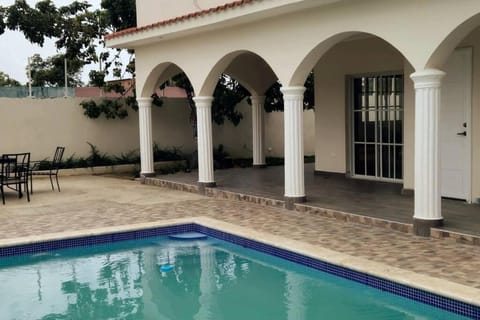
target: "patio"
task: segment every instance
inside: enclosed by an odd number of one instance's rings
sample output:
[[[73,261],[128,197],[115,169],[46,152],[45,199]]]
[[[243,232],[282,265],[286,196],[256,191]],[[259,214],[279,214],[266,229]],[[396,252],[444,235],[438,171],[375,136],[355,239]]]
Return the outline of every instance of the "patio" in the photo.
[[[413,216],[413,195],[401,195],[401,184],[397,184],[345,178],[342,174],[326,174],[314,175],[314,164],[305,164],[305,182],[307,197],[307,202],[304,206],[332,210],[384,220],[402,224],[412,224]],[[283,201],[284,186],[283,182],[284,170],[283,166],[273,166],[261,170],[249,168],[237,168],[215,171],[215,177],[217,184],[217,189]],[[442,212],[444,219],[444,226],[440,229],[480,237],[480,206],[476,204],[468,204],[463,201],[448,199],[442,199]],[[164,175],[156,177],[159,179],[195,185],[198,178],[197,172],[179,173],[173,175]],[[404,231],[411,231],[411,228],[403,228]]]
[[[271,206],[265,206],[252,203],[206,197],[201,195],[141,184],[130,180],[97,176],[81,176],[79,177],[62,177],[62,192],[51,192],[48,179],[37,179],[35,192],[30,203],[23,199],[17,199],[13,193],[8,197],[6,206],[0,208],[0,243],[12,238],[37,236],[55,233],[83,230],[87,235],[93,229],[190,217],[204,216],[235,225],[310,244],[320,248],[327,248],[341,253],[443,280],[452,282],[480,290],[480,247],[455,243],[437,239],[420,238],[410,234],[327,218],[309,212],[301,213]]]

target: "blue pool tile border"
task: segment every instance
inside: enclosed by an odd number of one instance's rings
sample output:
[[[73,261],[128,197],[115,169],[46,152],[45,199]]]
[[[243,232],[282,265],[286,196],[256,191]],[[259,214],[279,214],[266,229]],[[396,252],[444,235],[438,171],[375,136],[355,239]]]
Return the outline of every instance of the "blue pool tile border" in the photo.
[[[140,230],[128,231],[102,235],[96,235],[80,237],[58,240],[54,240],[36,243],[25,244],[0,248],[0,257],[3,257],[19,255],[36,253],[60,249],[87,246],[122,241],[139,239],[158,236],[168,235],[176,233],[191,232],[198,230],[198,225],[193,224],[186,224],[171,226],[158,227]]]
[[[102,235],[96,235],[35,243],[25,244],[0,248],[0,257],[4,257],[36,253],[66,248],[78,247],[130,240],[188,232],[199,232],[215,238],[239,245],[303,265],[321,271],[357,282],[416,301],[471,318],[480,320],[480,307],[450,298],[442,296],[420,289],[411,287],[365,273],[340,266],[287,250],[208,227],[192,223],[179,225],[158,227],[140,230],[128,231]]]
[[[413,300],[417,301],[458,314],[475,319],[480,319],[480,307],[450,298],[442,296],[420,289],[414,288],[362,272],[357,271],[320,260],[287,250],[221,231],[207,227],[199,225],[197,231],[213,237],[278,257],[321,271],[354,281]]]

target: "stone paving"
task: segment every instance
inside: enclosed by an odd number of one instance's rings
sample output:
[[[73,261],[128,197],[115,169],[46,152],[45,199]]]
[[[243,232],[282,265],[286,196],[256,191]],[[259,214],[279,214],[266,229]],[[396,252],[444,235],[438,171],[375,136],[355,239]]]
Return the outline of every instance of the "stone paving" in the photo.
[[[331,210],[346,212],[357,215],[407,224],[413,224],[414,199],[412,195],[402,195],[402,184],[347,178],[342,174],[323,173],[314,175],[314,164],[308,162],[305,166],[305,187],[307,198],[305,205]],[[261,170],[250,168],[235,168],[215,171],[216,190],[220,190],[263,197],[271,199],[283,200],[284,188],[284,166],[272,166]],[[457,233],[480,237],[480,204],[468,204],[464,201],[448,199],[442,199],[442,215],[444,219],[444,225],[441,229]],[[157,178],[179,183],[195,184],[198,179],[198,172],[193,171],[189,173],[178,173],[174,175],[157,176]],[[474,241],[471,239],[458,239],[462,241]]]
[[[139,182],[122,179],[96,176],[61,177],[62,193],[52,192],[48,180],[38,179],[34,181],[35,192],[30,203],[23,199],[16,199],[13,193],[8,194],[6,206],[0,206],[0,239],[12,238],[73,230],[80,230],[194,216],[205,216],[237,225],[320,246],[350,255],[366,259],[480,289],[480,247],[449,242],[444,240],[419,238],[411,234],[365,225],[340,221],[307,212],[289,211],[281,208],[231,200],[209,198],[196,194],[140,184]]]

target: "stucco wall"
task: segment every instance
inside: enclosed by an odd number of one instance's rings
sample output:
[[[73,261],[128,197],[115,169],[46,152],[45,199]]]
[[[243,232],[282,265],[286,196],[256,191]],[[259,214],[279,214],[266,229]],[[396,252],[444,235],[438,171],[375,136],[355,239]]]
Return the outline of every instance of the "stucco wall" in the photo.
[[[341,1],[337,5],[321,6],[274,17],[268,17],[248,23],[252,17],[245,17],[242,23],[234,19],[227,24],[204,29],[203,26],[213,23],[222,17],[231,17],[236,11],[228,11],[223,15],[211,15],[115,38],[109,40],[107,45],[135,47],[137,56],[137,91],[140,95],[147,96],[152,92],[150,84],[156,82],[161,75],[159,70],[151,71],[162,63],[174,63],[187,73],[197,95],[211,96],[219,73],[229,66],[224,58],[233,52],[248,50],[259,55],[270,65],[280,81],[285,85],[303,85],[304,77],[316,63],[318,58],[334,44],[357,33],[366,33],[378,36],[387,41],[400,51],[418,71],[426,67],[437,67],[441,64],[444,51],[449,52],[450,47],[441,45],[446,38],[458,27],[467,32],[476,20],[461,24],[480,10],[478,0],[463,0],[461,6],[449,0],[401,1],[366,0],[364,1]],[[255,8],[274,1],[260,1],[247,8]],[[317,1],[299,1],[298,5],[309,3],[314,5]],[[434,54],[440,46],[443,54]],[[431,18],[435,11],[435,19]]]
[[[396,50],[385,42],[377,38],[369,38],[340,43],[334,47],[320,59],[314,70],[315,76],[316,131],[316,142],[315,146],[316,154],[316,170],[343,173],[348,172],[347,163],[347,134],[346,91],[347,87],[346,76],[351,75],[368,74],[374,72],[390,72],[395,71],[403,73],[404,59]],[[406,147],[410,147],[411,141],[405,141]],[[406,113],[410,108],[406,106]]]
[[[191,13],[207,9],[229,2],[228,0],[183,0],[179,1],[165,0],[136,0],[137,12],[137,25],[144,25]]]
[[[51,157],[57,145],[66,145],[66,155],[87,156],[90,150],[87,141],[95,145],[102,152],[115,155],[139,148],[138,114],[132,111],[127,118],[121,120],[89,119],[83,115],[83,110],[78,104],[83,100],[78,98],[58,99],[18,99],[0,98],[0,153],[31,152],[33,161]],[[189,111],[185,99],[167,99],[161,108],[152,107],[152,120],[153,140],[161,147],[180,147],[183,152],[191,152],[196,148],[195,141],[192,137],[192,130],[189,120]],[[223,126],[213,125],[213,145],[223,144],[228,152],[235,157],[252,157],[252,145],[251,108],[244,100],[238,108],[244,114],[244,118],[237,127],[227,121]],[[276,156],[283,157],[283,112],[275,112],[265,114],[266,148],[270,147],[272,151],[266,152],[267,156]],[[305,155],[314,155],[314,111],[306,111],[305,116]]]
[[[348,171],[346,151],[348,147],[346,109],[346,75],[389,71],[402,71],[404,75],[404,168],[404,189],[414,189],[414,121],[415,117],[413,81],[408,77],[414,70],[396,50],[380,39],[372,38],[345,42],[339,44],[333,48],[320,60],[315,68],[316,94],[316,139],[315,143],[316,157],[316,170],[344,173]],[[480,162],[480,27],[468,35],[461,43],[459,47],[473,47],[472,110],[471,118],[472,122],[471,132],[472,138],[472,199],[477,201],[480,196],[480,168],[475,164]]]
[[[131,111],[129,117],[122,120],[90,119],[83,115],[83,110],[79,105],[82,99],[69,98],[65,99],[16,99],[0,98],[0,153],[31,152],[32,159],[36,160],[51,157],[57,145],[66,145],[65,155],[87,156],[90,150],[87,141],[98,147],[100,151],[115,155],[139,148],[138,113]],[[168,100],[162,108],[153,108],[153,140],[163,147],[172,146],[181,146],[184,151],[192,152],[194,144],[191,133],[188,109],[184,103]]]
[[[252,116],[251,107],[245,100],[239,105],[238,110],[242,112],[243,118],[239,125],[235,126],[230,122],[226,122],[221,126],[213,125],[213,141],[215,146],[223,144],[227,152],[234,157],[252,157]],[[264,121],[265,129],[265,156],[284,157],[284,112],[273,112],[271,113],[265,113]],[[315,114],[313,110],[304,111],[304,151],[305,155],[314,155],[315,127]]]

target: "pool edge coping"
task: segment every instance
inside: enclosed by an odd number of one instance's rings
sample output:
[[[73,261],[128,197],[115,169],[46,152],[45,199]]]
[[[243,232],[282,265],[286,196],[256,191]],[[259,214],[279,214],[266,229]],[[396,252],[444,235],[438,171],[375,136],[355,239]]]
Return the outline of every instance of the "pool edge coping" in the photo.
[[[137,231],[147,229],[194,224],[220,231],[292,252],[335,265],[403,285],[476,306],[480,307],[480,289],[471,287],[444,279],[437,278],[377,262],[335,251],[324,247],[306,243],[298,240],[290,239],[240,226],[203,216],[165,220],[143,223],[72,231],[6,239],[0,239],[0,248],[24,245],[52,241],[104,235],[124,232]]]

